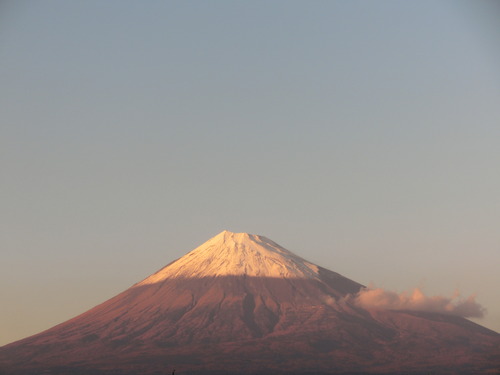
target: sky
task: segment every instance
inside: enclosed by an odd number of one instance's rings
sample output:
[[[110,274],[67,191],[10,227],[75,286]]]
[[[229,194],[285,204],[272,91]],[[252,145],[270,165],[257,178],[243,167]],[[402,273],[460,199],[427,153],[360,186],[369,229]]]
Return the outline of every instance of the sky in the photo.
[[[488,312],[478,323],[500,332],[500,48],[500,7],[494,2],[454,1],[146,1],[11,1],[0,2],[0,345],[32,335],[78,315],[122,291],[226,229],[264,235],[297,254],[360,283],[400,293],[415,287],[431,296],[473,295]]]

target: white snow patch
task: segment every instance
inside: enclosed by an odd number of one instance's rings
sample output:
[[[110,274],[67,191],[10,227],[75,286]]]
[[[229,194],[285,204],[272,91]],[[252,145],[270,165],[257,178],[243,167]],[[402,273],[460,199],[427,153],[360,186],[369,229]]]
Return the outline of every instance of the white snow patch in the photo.
[[[317,266],[294,254],[265,237],[244,233],[234,233],[227,231],[223,231],[186,255],[137,284],[137,286],[157,283],[170,278],[195,278],[238,275],[281,278],[319,278]]]

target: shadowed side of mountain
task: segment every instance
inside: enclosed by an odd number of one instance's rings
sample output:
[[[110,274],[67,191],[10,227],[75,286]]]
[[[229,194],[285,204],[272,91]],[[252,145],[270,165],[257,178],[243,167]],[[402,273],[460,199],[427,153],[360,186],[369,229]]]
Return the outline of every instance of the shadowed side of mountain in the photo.
[[[315,312],[325,308],[334,309],[335,302],[346,296],[345,288],[357,293],[361,285],[332,272],[341,285],[338,291],[330,278],[326,283],[315,279],[293,279],[243,276],[235,276],[167,279],[160,283],[135,286],[86,312],[68,321],[39,334],[6,346],[26,344],[46,344],[52,342],[63,342],[76,340],[91,341],[96,337],[112,341],[126,336],[130,338],[147,339],[176,336],[182,342],[187,343],[210,338],[221,341],[266,335],[292,327],[291,317],[296,318],[299,311]],[[228,329],[222,326],[229,326],[232,321],[234,326]],[[300,324],[296,324],[296,329],[300,330]]]
[[[237,373],[303,373],[308,371],[336,373],[358,371],[366,373],[371,371],[398,372],[403,364],[414,371],[425,368],[443,371],[451,363],[457,364],[456,371],[475,363],[477,372],[491,365],[500,340],[499,335],[462,318],[421,312],[366,310],[351,304],[345,290],[359,290],[360,285],[333,272],[320,270],[321,279],[297,279],[236,276],[167,279],[160,283],[135,286],[81,315],[44,332],[0,348],[0,361],[6,373],[27,374],[32,370],[47,370],[54,374],[86,371],[95,374],[155,374],[173,366],[182,374],[208,370]]]

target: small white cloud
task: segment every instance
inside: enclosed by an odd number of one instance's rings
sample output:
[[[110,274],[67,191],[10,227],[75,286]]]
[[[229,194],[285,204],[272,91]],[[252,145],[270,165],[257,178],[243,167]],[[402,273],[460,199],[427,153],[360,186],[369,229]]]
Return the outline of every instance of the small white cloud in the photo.
[[[436,312],[459,316],[468,318],[473,317],[484,317],[485,310],[479,303],[475,301],[475,296],[471,296],[466,299],[461,299],[457,292],[452,297],[434,296],[425,296],[420,289],[416,288],[411,292],[404,292],[399,294],[395,292],[385,290],[380,288],[370,289],[366,288],[361,290],[358,294],[352,296],[354,303],[361,307],[366,308],[421,311]]]

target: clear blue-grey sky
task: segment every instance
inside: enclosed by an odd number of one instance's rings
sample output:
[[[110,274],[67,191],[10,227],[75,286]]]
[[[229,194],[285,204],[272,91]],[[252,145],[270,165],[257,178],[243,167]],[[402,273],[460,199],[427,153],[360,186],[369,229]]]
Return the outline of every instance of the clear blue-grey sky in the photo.
[[[361,283],[402,291],[419,285],[427,294],[452,295],[457,288],[465,297],[474,293],[489,314],[477,322],[500,332],[500,23],[500,7],[494,2],[454,1],[146,1],[3,1],[0,5],[0,158],[1,178],[0,345],[41,331],[74,316],[120,292],[225,229],[264,235],[302,256]]]

